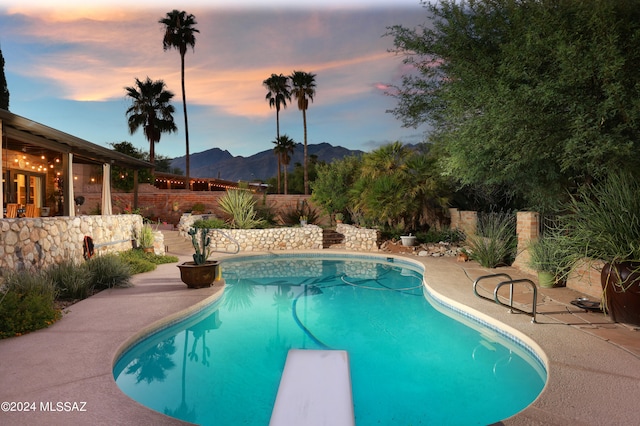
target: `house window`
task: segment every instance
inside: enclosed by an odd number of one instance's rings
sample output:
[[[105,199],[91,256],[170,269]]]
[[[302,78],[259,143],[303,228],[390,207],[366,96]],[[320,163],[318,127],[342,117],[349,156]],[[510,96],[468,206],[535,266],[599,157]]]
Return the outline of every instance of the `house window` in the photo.
[[[38,207],[43,207],[44,195],[45,174],[25,172],[21,170],[7,170],[3,184],[4,203],[17,203],[23,206],[30,204],[34,204]],[[9,181],[9,185],[5,184]]]

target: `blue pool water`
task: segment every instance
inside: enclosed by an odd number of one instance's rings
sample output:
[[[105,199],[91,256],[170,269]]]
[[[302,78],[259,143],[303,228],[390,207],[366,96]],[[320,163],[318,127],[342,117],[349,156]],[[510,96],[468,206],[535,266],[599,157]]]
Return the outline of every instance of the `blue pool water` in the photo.
[[[114,367],[114,376],[119,387],[133,399],[157,411],[188,421],[205,425],[268,425],[288,349],[343,349],[349,353],[357,425],[432,425],[436,424],[485,425],[502,420],[522,410],[534,400],[544,387],[547,372],[534,354],[510,337],[452,313],[446,316],[431,305],[423,293],[422,273],[415,265],[398,260],[371,257],[335,258],[287,255],[251,257],[223,262],[223,275],[227,284],[222,299],[202,311],[144,339],[125,352]]]

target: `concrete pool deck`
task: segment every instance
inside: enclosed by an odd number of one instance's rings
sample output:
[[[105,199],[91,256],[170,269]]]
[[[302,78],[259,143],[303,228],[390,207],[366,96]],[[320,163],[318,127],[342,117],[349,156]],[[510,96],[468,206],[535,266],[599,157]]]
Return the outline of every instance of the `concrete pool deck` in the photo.
[[[0,425],[85,425],[176,425],[184,423],[148,409],[130,399],[119,390],[112,376],[113,363],[125,343],[155,323],[222,293],[222,283],[206,289],[190,290],[182,284],[176,264],[160,265],[155,271],[134,276],[132,288],[107,290],[69,307],[63,319],[46,329],[15,338],[0,340],[0,402],[14,402],[14,409],[29,403],[30,412],[0,412]],[[603,425],[635,425],[640,417],[638,394],[640,387],[640,332],[631,327],[612,323],[601,313],[586,313],[569,302],[581,295],[566,288],[543,289],[538,297],[538,324],[532,324],[527,315],[507,313],[505,308],[473,296],[472,283],[476,277],[504,271],[514,278],[531,278],[511,268],[485,269],[472,262],[460,263],[450,258],[426,258],[403,256],[425,264],[426,282],[437,292],[507,325],[535,341],[544,351],[548,359],[549,376],[547,386],[537,400],[522,412],[502,423],[508,425]],[[531,295],[526,292],[515,294],[523,309],[530,309]],[[188,252],[170,247],[170,254],[179,255],[180,261],[189,260]],[[494,286],[487,282],[486,291],[492,291]],[[345,252],[324,250],[325,253]]]

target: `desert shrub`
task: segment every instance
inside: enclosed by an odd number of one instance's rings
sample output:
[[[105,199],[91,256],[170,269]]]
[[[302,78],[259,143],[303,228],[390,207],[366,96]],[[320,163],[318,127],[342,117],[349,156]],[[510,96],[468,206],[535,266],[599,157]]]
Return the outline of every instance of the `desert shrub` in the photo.
[[[129,264],[116,254],[107,254],[93,257],[87,261],[85,265],[89,276],[95,290],[99,291],[105,289],[115,287],[128,287],[131,285],[130,280],[132,273]]]
[[[379,227],[380,231],[382,240],[398,240],[403,235],[407,235],[404,231],[404,224],[397,224],[391,225],[387,224],[383,224],[383,226]]]
[[[127,250],[129,251],[120,252],[118,255],[123,261],[129,265],[132,275],[155,270],[157,265],[161,264],[178,262],[178,258],[175,256],[157,255],[154,253],[146,253],[141,250]]]
[[[35,273],[27,271],[9,273],[5,278],[3,289],[0,293],[0,338],[6,338],[22,334],[49,326],[61,317],[60,311],[54,308],[54,301],[56,294],[56,288],[50,278],[43,273]]]
[[[209,218],[207,219],[201,219],[194,221],[193,226],[194,228],[209,229],[221,229],[228,228],[228,224],[223,220],[219,218]]]
[[[79,265],[70,260],[53,265],[46,269],[45,273],[51,280],[58,291],[58,298],[63,299],[84,299],[90,296],[93,292],[93,286],[89,276],[83,265]]]
[[[281,219],[284,225],[290,226],[300,223],[300,218],[306,215],[308,224],[313,224],[317,222],[319,218],[319,215],[316,209],[311,208],[306,202],[303,202],[282,211],[281,214]]]
[[[434,243],[445,242],[454,243],[462,241],[465,237],[463,233],[457,229],[443,228],[444,229],[436,230],[430,229],[429,231],[423,232],[416,232],[416,237],[419,242],[424,243]]]
[[[256,203],[254,207],[256,212],[256,217],[261,220],[268,225],[273,225],[277,224],[277,215],[273,206],[274,205],[269,205],[266,201],[266,193],[261,201]]]
[[[516,227],[516,220],[515,215],[511,213],[493,212],[479,215],[477,230],[476,234],[467,236],[466,243],[471,249],[470,258],[479,262],[483,267],[492,268],[502,265],[510,264],[515,256],[517,246]]]
[[[190,211],[195,214],[202,213],[206,212],[205,211],[205,206],[203,203],[197,202],[191,207]]]

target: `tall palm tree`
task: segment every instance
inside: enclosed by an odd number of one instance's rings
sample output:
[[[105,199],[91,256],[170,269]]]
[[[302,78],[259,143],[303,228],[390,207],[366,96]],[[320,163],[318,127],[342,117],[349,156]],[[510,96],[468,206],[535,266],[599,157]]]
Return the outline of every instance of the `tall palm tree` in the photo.
[[[308,158],[307,135],[306,110],[308,109],[309,100],[313,101],[313,97],[315,96],[315,80],[316,74],[298,71],[293,71],[292,75],[289,78],[291,79],[293,88],[292,93],[298,101],[298,109],[302,111],[303,118],[304,134],[303,168],[304,172],[304,189],[305,195],[309,195],[308,168]]]
[[[165,33],[163,39],[163,48],[165,51],[174,47],[179,50],[181,61],[181,78],[182,96],[184,119],[185,128],[186,162],[186,173],[185,186],[188,190],[190,183],[190,168],[189,145],[189,137],[187,111],[185,87],[185,72],[184,59],[188,47],[194,48],[196,40],[195,33],[200,32],[193,26],[197,24],[194,15],[188,14],[184,11],[173,10],[167,13],[166,17],[159,20],[159,23],[165,25]]]
[[[279,165],[279,169],[278,173],[280,173],[280,163],[284,168],[284,194],[288,194],[288,175],[287,168],[290,163],[291,159],[291,155],[295,151],[296,142],[287,135],[286,134],[279,137],[272,143],[276,144],[274,151],[278,157]]]
[[[282,157],[281,153],[282,149],[280,145],[280,139],[279,137],[272,141],[275,145],[273,151],[277,159],[277,175],[276,179],[277,183],[277,194],[280,194],[281,186],[282,162],[281,164]]]
[[[277,131],[276,138],[280,138],[279,127],[279,112],[281,108],[286,108],[286,102],[291,100],[291,96],[289,82],[289,78],[283,75],[272,74],[270,77],[263,81],[263,85],[269,90],[265,98],[269,103],[270,108],[276,107],[276,115]]]
[[[162,133],[176,132],[177,128],[174,122],[173,115],[175,110],[173,106],[170,102],[174,95],[171,91],[165,90],[165,84],[163,80],[152,81],[148,76],[145,81],[141,81],[136,77],[136,85],[131,87],[125,87],[126,92],[132,103],[126,112],[130,134],[134,134],[141,126],[146,138],[150,144],[150,162],[155,164],[155,143],[159,143]]]
[[[277,192],[280,193],[281,158],[280,154],[275,151],[278,149],[277,142],[280,138],[279,125],[279,114],[281,107],[286,109],[286,102],[291,100],[291,96],[289,82],[288,78],[282,74],[278,75],[274,73],[268,78],[263,81],[263,85],[269,90],[265,97],[269,104],[270,108],[276,107],[276,143],[276,148],[274,148],[278,162],[277,186],[278,188]]]

